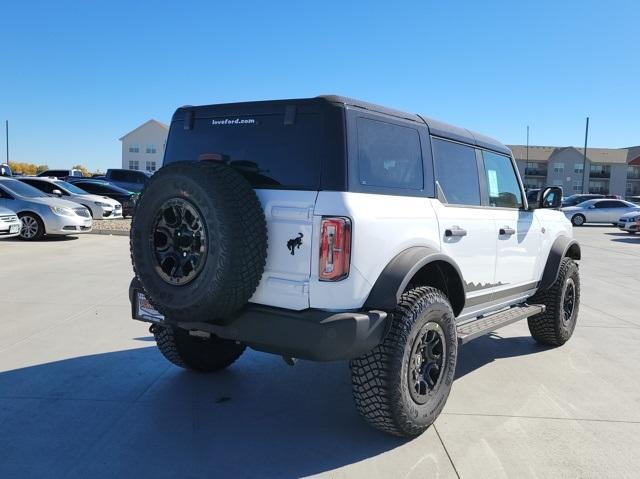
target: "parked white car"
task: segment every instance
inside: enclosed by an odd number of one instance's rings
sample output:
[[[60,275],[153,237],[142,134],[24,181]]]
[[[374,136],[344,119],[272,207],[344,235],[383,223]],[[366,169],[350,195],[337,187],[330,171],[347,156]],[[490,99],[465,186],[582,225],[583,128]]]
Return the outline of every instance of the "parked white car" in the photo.
[[[19,236],[21,228],[21,222],[16,213],[6,208],[0,207],[0,239],[4,239]]]
[[[595,199],[583,202],[576,206],[561,208],[565,215],[571,222],[575,226],[581,226],[586,223],[610,223],[617,227],[619,218],[627,213],[636,212],[640,212],[640,206],[627,201],[615,199]]]
[[[93,219],[105,219],[122,218],[122,205],[117,201],[105,196],[91,194],[84,190],[68,182],[55,178],[33,177],[23,177],[18,179],[23,182],[38,189],[43,192],[49,195],[61,198],[81,204],[89,209]]]
[[[631,212],[624,215],[618,220],[618,228],[623,231],[633,234],[640,230],[640,211],[638,212]]]

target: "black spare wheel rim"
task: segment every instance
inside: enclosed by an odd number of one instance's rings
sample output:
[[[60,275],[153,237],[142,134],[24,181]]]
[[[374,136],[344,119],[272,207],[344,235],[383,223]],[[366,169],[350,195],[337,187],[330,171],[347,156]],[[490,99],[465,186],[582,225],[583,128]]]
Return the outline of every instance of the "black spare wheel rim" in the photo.
[[[207,230],[198,209],[188,200],[181,198],[172,198],[163,203],[155,217],[151,231],[150,243],[155,261],[155,269],[160,278],[168,284],[181,286],[190,283],[201,273],[207,258]]]
[[[427,402],[431,394],[439,383],[444,367],[444,359],[446,355],[446,343],[444,333],[440,325],[434,322],[428,322],[422,328],[414,341],[409,359],[408,378],[409,389],[412,399],[418,404],[423,404]]]
[[[575,283],[572,278],[569,277],[565,284],[565,288],[563,297],[562,302],[562,312],[563,316],[562,319],[565,326],[569,324],[572,321],[575,308],[576,298],[576,290]]]

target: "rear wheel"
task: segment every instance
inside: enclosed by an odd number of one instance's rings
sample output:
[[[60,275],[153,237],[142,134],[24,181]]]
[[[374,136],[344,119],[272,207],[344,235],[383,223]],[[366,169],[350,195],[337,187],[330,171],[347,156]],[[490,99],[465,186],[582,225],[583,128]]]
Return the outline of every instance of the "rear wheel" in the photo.
[[[42,239],[45,233],[45,229],[43,221],[37,215],[30,213],[26,213],[19,215],[22,225],[20,233],[20,239],[27,241],[36,241]]]
[[[541,343],[556,346],[560,346],[570,339],[576,326],[580,300],[580,280],[578,267],[572,259],[565,257],[561,263],[558,277],[550,288],[535,295],[529,300],[533,304],[542,304],[546,306],[545,312],[528,318],[528,324],[531,335],[537,341]]]
[[[433,423],[445,405],[454,377],[457,355],[457,338],[454,315],[448,299],[441,291],[430,287],[418,287],[405,292],[392,316],[390,329],[382,343],[366,355],[351,361],[353,395],[358,411],[371,425],[385,432],[400,436],[413,436],[421,434]]]
[[[575,214],[571,219],[571,223],[575,226],[582,226],[585,222],[586,218],[581,214]]]
[[[159,349],[165,358],[177,366],[200,372],[212,372],[226,368],[236,361],[245,350],[245,346],[232,341],[223,339],[213,336],[206,338],[190,335],[188,331],[177,327],[152,325],[151,331],[154,335]]]

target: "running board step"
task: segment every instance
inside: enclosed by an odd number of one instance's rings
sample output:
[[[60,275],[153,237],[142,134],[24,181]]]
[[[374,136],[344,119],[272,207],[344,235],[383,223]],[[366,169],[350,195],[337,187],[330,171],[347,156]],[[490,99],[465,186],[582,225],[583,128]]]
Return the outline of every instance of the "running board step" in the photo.
[[[457,331],[458,341],[460,345],[464,344],[476,338],[510,324],[537,314],[544,312],[546,306],[542,305],[526,305],[511,308],[503,311],[473,320],[457,327]]]

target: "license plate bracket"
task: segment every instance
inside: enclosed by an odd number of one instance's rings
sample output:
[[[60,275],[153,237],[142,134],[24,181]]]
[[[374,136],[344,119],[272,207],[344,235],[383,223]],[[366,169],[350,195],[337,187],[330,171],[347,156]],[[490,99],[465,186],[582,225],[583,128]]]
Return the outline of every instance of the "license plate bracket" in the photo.
[[[155,309],[148,299],[145,294],[139,291],[135,291],[134,300],[134,318],[143,321],[155,323],[162,323],[166,320],[163,315]]]

